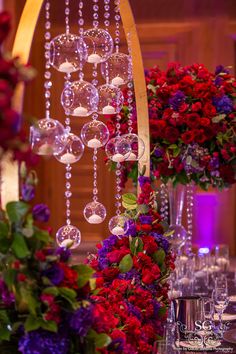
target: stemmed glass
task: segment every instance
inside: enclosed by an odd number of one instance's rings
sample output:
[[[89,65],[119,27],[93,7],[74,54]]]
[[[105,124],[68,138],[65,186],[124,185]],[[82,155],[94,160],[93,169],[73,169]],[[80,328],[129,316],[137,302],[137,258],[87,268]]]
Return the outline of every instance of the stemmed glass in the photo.
[[[213,290],[212,295],[212,299],[214,303],[214,307],[219,317],[219,330],[222,335],[223,329],[222,316],[229,302],[228,290],[227,287],[225,287],[221,288],[217,287]]]

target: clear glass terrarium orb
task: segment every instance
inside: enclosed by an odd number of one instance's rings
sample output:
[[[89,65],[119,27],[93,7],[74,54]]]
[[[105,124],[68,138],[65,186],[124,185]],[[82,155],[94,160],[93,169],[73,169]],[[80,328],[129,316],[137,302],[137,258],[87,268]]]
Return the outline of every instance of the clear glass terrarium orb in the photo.
[[[88,63],[97,64],[105,61],[109,58],[113,51],[114,44],[111,35],[106,30],[98,28],[92,28],[84,32],[84,37],[83,37],[87,47],[88,54],[87,61]]]
[[[130,57],[126,54],[118,52],[117,53],[113,53],[108,59],[106,62],[101,64],[101,72],[104,79],[109,78],[109,82],[113,85],[118,86],[125,84],[130,80],[132,75],[130,74],[132,73],[131,66],[131,62]]]
[[[117,137],[116,137],[109,140],[105,148],[106,155],[107,155],[109,159],[115,162],[122,162],[128,159],[129,156],[131,152],[131,147],[128,141],[121,136]]]
[[[120,112],[122,108],[124,102],[124,98],[121,90],[116,86],[108,84],[105,84],[98,87],[99,102],[98,103],[98,113],[106,115],[106,114],[110,115],[111,114],[116,114]]]
[[[72,164],[80,160],[83,154],[84,150],[84,146],[80,138],[74,134],[70,133],[63,136],[61,140],[64,146],[64,149],[58,154],[54,154],[55,158],[60,162],[66,164]]]
[[[123,138],[129,143],[131,147],[131,151],[127,157],[126,160],[129,161],[136,161],[140,159],[143,155],[145,150],[145,145],[142,139],[137,136],[139,135],[132,133],[127,134],[123,135]]]
[[[83,117],[88,116],[97,111],[98,100],[99,100],[98,96],[98,92],[96,88],[92,84],[88,82],[83,80],[72,82],[71,86],[64,89],[61,96],[61,103],[63,107],[67,113],[73,116],[79,116]]]
[[[49,118],[45,118],[38,121],[35,125],[30,127],[30,141],[32,150],[35,154],[40,155],[52,155],[55,153],[60,153],[64,148],[64,144],[62,143],[62,139],[65,133],[65,130],[63,126],[59,121]]]
[[[109,229],[112,234],[118,236],[124,235],[128,230],[128,218],[122,215],[119,215],[112,217],[109,222]]]
[[[50,57],[50,63],[54,68],[60,72],[67,73],[71,73],[79,70],[81,62],[83,64],[86,62],[88,54],[86,45],[82,38],[76,35],[72,34],[61,34],[54,38],[50,43],[50,51],[49,49]]]
[[[81,234],[80,230],[76,227],[72,225],[66,225],[64,226],[63,226],[57,231],[56,236],[56,240],[59,246],[68,248],[73,249],[77,248],[80,245],[81,241]]]
[[[84,144],[89,147],[94,149],[99,148],[105,145],[107,142],[109,138],[109,131],[106,125],[102,122],[97,120],[93,120],[83,125],[81,132],[81,137]]]
[[[84,216],[88,223],[93,224],[99,224],[103,222],[105,220],[106,216],[106,209],[103,204],[100,203],[96,201],[92,201],[85,206],[84,211]]]

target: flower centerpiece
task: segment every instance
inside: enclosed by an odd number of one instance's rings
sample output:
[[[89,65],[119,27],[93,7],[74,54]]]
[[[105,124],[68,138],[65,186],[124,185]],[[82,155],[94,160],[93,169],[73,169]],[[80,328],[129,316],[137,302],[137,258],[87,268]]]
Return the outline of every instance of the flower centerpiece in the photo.
[[[109,318],[111,327],[108,333],[112,339],[111,343],[103,353],[113,352],[130,354],[139,353],[145,354],[152,353],[153,342],[163,335],[163,325],[166,319],[169,302],[167,278],[174,267],[173,257],[168,240],[163,234],[165,226],[162,222],[157,210],[156,193],[151,186],[150,179],[146,177],[139,177],[141,192],[138,199],[134,194],[123,194],[123,205],[126,209],[126,213],[129,217],[129,228],[126,234],[120,237],[112,235],[97,246],[98,250],[97,255],[90,255],[87,262],[94,268],[97,285],[100,290],[97,294],[92,296],[93,301],[100,306],[105,306],[110,312]]]
[[[188,66],[182,66],[177,63],[170,63],[166,71],[161,71],[157,66],[145,72],[146,78],[149,112],[151,147],[151,164],[152,176],[161,180],[165,183],[170,180],[175,184],[187,184],[192,181],[205,190],[210,186],[221,189],[229,186],[236,182],[235,174],[236,168],[236,79],[230,73],[228,69],[221,66],[217,67],[215,73],[211,73],[202,64],[195,64]],[[135,180],[137,173],[137,164],[124,163],[123,168],[123,181],[128,176]],[[128,105],[123,108],[121,124],[121,129],[124,134],[127,130],[128,110]],[[114,132],[115,118],[111,118],[107,124],[112,135]],[[136,116],[134,108],[133,121],[134,131],[136,128]]]
[[[32,207],[26,201],[30,201],[34,196],[33,174],[29,174],[22,183],[22,195],[24,199],[18,202],[11,202],[7,204],[6,211],[1,211],[0,223],[0,354],[10,353],[39,354],[96,353],[111,342],[110,338],[103,330],[110,327],[106,320],[109,316],[107,309],[91,300],[91,296],[96,287],[96,282],[92,277],[94,270],[86,264],[69,265],[70,253],[68,249],[56,247],[51,236],[46,228],[38,225],[48,220],[50,212],[45,204],[39,204]],[[107,327],[105,329],[102,323],[106,323]]]

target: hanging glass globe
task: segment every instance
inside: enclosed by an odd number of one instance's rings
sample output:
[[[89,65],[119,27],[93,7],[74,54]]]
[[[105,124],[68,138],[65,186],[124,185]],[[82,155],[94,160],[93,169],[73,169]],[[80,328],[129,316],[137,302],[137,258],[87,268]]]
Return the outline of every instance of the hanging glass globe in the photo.
[[[126,159],[128,161],[136,161],[140,159],[143,155],[145,150],[145,145],[142,139],[137,136],[139,135],[131,133],[123,135],[123,138],[127,140],[131,147],[131,154],[130,152]]]
[[[111,35],[106,30],[97,28],[93,28],[84,32],[84,40],[86,44],[88,53],[87,63],[97,64],[106,61],[110,56],[112,54],[114,45],[113,42]]]
[[[103,114],[108,114],[108,115],[112,114],[116,114],[120,112],[122,108],[124,102],[124,98],[121,90],[117,87],[113,85],[107,84],[105,84],[98,87],[99,102],[98,103],[98,113]]]
[[[131,152],[131,147],[129,143],[123,136],[118,136],[120,137],[116,137],[109,140],[106,146],[105,151],[109,159],[115,162],[122,162],[128,159],[129,156]]]
[[[118,52],[117,53],[113,53],[108,59],[106,62],[101,64],[101,73],[105,80],[108,77],[111,84],[117,86],[119,86],[127,83],[131,78],[132,74],[132,70],[130,57],[126,54]]]
[[[83,154],[84,150],[84,146],[80,138],[74,134],[70,133],[71,134],[64,135],[61,140],[64,146],[64,149],[58,154],[54,154],[55,158],[60,162],[66,164],[72,164],[78,161],[79,161]]]
[[[102,122],[97,120],[93,120],[83,125],[81,132],[81,136],[83,143],[87,146],[91,148],[99,148],[105,145],[107,142],[109,138],[109,131],[106,125]]]
[[[119,215],[112,217],[109,222],[109,229],[112,234],[118,236],[124,235],[128,230],[128,218],[122,215]]]
[[[50,43],[50,51],[49,49],[50,57],[50,64],[57,70],[64,73],[71,73],[79,70],[81,62],[83,64],[86,62],[88,54],[87,53],[87,48],[85,43],[82,38],[76,35],[72,34],[66,34],[64,33],[54,38]]]
[[[65,247],[73,249],[77,248],[80,245],[81,241],[81,234],[80,230],[76,227],[72,225],[67,225],[63,226],[57,231],[56,236],[56,240],[59,246],[61,247]]]
[[[32,150],[35,154],[40,155],[52,155],[55,153],[60,153],[64,149],[64,145],[62,141],[65,133],[65,130],[63,126],[59,121],[50,118],[46,118],[38,121],[35,125],[30,127],[30,141]]]
[[[61,96],[61,103],[67,114],[74,116],[80,116],[82,117],[91,115],[93,113],[97,110],[98,100],[98,92],[96,88],[92,84],[88,82],[83,80],[72,82],[71,86],[64,89]]]
[[[84,211],[84,216],[88,223],[93,224],[99,224],[103,222],[105,220],[106,216],[106,209],[103,204],[100,203],[96,201],[92,201],[85,206]]]

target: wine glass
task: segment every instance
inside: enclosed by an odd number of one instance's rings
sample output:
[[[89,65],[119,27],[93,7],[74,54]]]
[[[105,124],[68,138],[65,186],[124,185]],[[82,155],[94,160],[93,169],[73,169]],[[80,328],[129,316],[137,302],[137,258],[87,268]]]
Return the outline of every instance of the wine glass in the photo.
[[[218,313],[219,319],[219,330],[222,335],[223,329],[222,316],[229,302],[228,290],[227,287],[220,288],[216,287],[213,291],[212,294],[212,298],[216,312]]]
[[[226,272],[228,270],[229,264],[229,246],[224,244],[220,245],[216,245],[215,249],[215,253],[216,261],[217,264],[223,272]]]
[[[215,278],[215,289],[219,288],[223,288],[221,289],[225,288],[227,292],[228,288],[228,284],[226,275],[222,274],[221,276]]]

